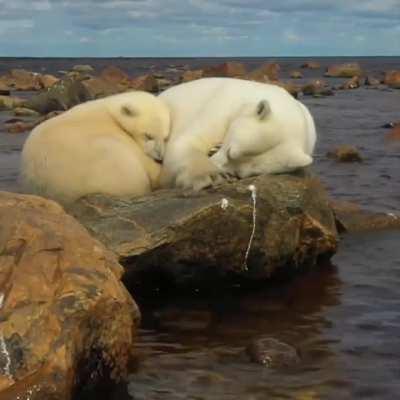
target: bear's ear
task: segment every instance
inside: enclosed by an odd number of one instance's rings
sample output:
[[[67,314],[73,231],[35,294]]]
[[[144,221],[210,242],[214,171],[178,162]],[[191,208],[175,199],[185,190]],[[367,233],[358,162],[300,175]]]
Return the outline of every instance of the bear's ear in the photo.
[[[137,115],[137,113],[134,108],[130,105],[129,104],[125,104],[121,106],[121,110],[120,108],[122,114],[129,117],[133,117]]]
[[[261,100],[257,105],[256,111],[257,117],[261,120],[263,120],[271,111],[271,109],[268,101],[266,100]]]

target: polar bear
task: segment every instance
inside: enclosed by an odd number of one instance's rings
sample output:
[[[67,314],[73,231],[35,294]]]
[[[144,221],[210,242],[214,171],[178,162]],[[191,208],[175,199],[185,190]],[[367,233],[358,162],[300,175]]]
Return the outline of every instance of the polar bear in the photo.
[[[120,197],[129,197],[140,196],[148,193],[157,186],[161,168],[158,162],[163,158],[165,145],[170,129],[170,116],[168,108],[162,99],[146,92],[134,91],[115,95],[81,104],[58,116],[48,120],[35,127],[24,144],[21,162],[20,178],[24,190],[57,200],[61,203],[69,203],[84,195],[98,193],[113,195]]]
[[[160,181],[162,186],[174,186],[191,189],[199,190],[221,180],[225,173],[236,175],[241,178],[259,174],[288,172],[312,163],[312,154],[316,140],[316,133],[313,119],[307,108],[282,88],[274,85],[230,78],[205,78],[172,87],[158,96],[168,105],[171,115],[171,131],[164,158]],[[207,155],[216,145],[221,147],[211,158]]]

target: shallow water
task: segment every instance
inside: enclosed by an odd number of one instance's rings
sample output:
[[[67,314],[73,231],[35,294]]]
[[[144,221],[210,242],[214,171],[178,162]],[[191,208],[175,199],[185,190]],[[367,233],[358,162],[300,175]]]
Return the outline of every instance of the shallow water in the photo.
[[[300,277],[291,283],[249,292],[237,289],[222,294],[210,288],[210,293],[194,292],[186,298],[163,297],[155,291],[150,297],[139,298],[143,313],[143,323],[138,345],[138,364],[130,377],[127,390],[120,386],[122,393],[115,394],[113,399],[218,399],[222,400],[239,399],[396,399],[400,388],[400,264],[399,231],[345,237],[331,266]],[[388,130],[381,127],[384,123],[400,120],[400,91],[362,88],[357,90],[338,92],[330,98],[302,98],[314,115],[319,137],[313,169],[335,197],[360,203],[371,210],[399,213],[400,197],[400,145],[385,141]],[[55,72],[79,63],[89,63],[98,68],[115,63],[133,74],[143,73],[151,64],[155,70],[163,70],[166,65],[188,63],[195,66],[217,62],[213,60],[28,60],[4,60],[0,61],[0,73],[17,66],[33,70]],[[271,335],[298,348],[302,358],[301,365],[283,370],[272,370],[249,361],[243,350],[251,340]],[[16,180],[21,147],[27,134],[12,135],[2,132],[2,123],[11,116],[0,111],[0,190],[18,191]],[[356,145],[366,161],[359,164],[339,164],[325,157],[326,152],[341,144]],[[400,69],[400,58],[374,58],[359,60],[365,68],[377,74],[382,70]],[[302,64],[303,59],[280,60],[284,74]],[[321,77],[322,71],[306,71],[306,76]],[[322,59],[322,64],[327,65],[342,60]],[[263,60],[255,59],[248,62],[254,66]]]
[[[168,300],[154,295],[152,305],[143,306],[144,316],[143,327],[138,347],[141,360],[137,372],[130,377],[129,391],[134,399],[362,399],[396,399],[400,388],[400,299],[399,295],[400,271],[399,232],[388,232],[347,237],[343,241],[339,252],[333,259],[334,265],[300,277],[290,284],[245,294],[232,292],[223,296],[210,295],[205,300],[202,293],[193,293],[192,298]],[[274,370],[250,362],[243,351],[253,338],[273,337],[295,346],[301,352],[302,364],[290,369]]]

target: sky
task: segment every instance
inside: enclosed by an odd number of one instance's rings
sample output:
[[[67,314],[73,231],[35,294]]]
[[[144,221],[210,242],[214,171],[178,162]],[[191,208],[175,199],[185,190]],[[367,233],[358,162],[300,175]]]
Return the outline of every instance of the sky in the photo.
[[[0,56],[75,57],[145,57],[226,56],[336,56],[400,55],[400,0],[85,0],[0,0]]]

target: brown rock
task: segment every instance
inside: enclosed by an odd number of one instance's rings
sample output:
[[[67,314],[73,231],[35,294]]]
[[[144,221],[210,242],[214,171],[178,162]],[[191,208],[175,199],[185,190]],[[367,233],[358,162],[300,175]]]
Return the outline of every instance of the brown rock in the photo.
[[[361,85],[361,80],[358,76],[354,76],[354,77],[347,81],[343,83],[340,87],[340,89],[346,90],[359,88]]]
[[[384,84],[385,84],[392,88],[399,89],[400,89],[400,70],[396,70],[392,71],[386,72],[384,79]]]
[[[371,76],[367,76],[365,80],[365,85],[370,86],[379,86],[381,84],[380,80]]]
[[[221,64],[213,66],[208,67],[203,70],[203,77],[227,77],[238,78],[246,76],[246,69],[243,63],[236,62],[226,62]]]
[[[275,81],[273,82],[269,82],[271,83],[281,87],[288,91],[294,98],[298,98],[299,94],[302,90],[301,86],[297,85],[292,82],[287,82]]]
[[[394,125],[393,129],[387,134],[386,139],[391,140],[396,140],[396,141],[400,140],[400,123],[395,125]]]
[[[303,78],[303,74],[299,71],[291,71],[290,73],[290,77],[293,79],[299,79]]]
[[[311,81],[302,87],[302,91],[304,95],[321,96],[326,96],[333,95],[333,92],[329,87],[326,81],[318,79]]]
[[[35,91],[41,89],[39,78],[39,74],[30,72],[23,69],[12,69],[5,76],[1,77],[1,81],[5,84],[10,88],[17,91]]]
[[[334,212],[338,229],[341,232],[353,233],[358,232],[373,231],[389,229],[400,229],[400,215],[389,213],[379,213],[368,211],[363,209],[357,204],[349,202],[336,200],[331,202],[331,206]]]
[[[40,84],[43,89],[47,89],[49,88],[59,81],[59,78],[49,74],[44,74],[46,75],[39,75],[38,79]]]
[[[181,81],[183,82],[187,82],[202,78],[203,76],[203,70],[199,69],[200,70],[190,70],[186,71],[182,74]]]
[[[321,66],[318,62],[310,61],[303,64],[302,64],[300,68],[307,69],[320,69],[321,67]]]
[[[29,399],[47,399],[70,400],[82,386],[111,377],[125,376],[127,361],[131,353],[139,318],[139,310],[120,281],[122,270],[115,257],[97,241],[56,203],[37,197],[0,192],[0,277],[1,307],[0,332],[1,356],[0,396],[2,400]]]
[[[134,89],[135,90],[147,91],[148,92],[155,93],[159,91],[159,88],[158,81],[153,75],[149,74],[141,76],[135,78],[131,80],[129,87]]]
[[[331,77],[336,77],[351,78],[355,76],[362,76],[363,72],[359,64],[357,63],[346,63],[344,64],[334,65],[329,67],[326,72],[324,76]]]
[[[109,66],[102,70],[99,77],[110,83],[115,85],[119,85],[128,86],[130,82],[130,78],[128,74],[123,71],[119,68],[114,66]]]
[[[178,284],[184,284],[189,281],[212,282],[216,277],[221,278],[234,274],[247,279],[263,280],[281,272],[294,273],[304,266],[312,267],[320,257],[328,257],[334,253],[337,245],[336,228],[326,195],[320,183],[314,179],[282,174],[278,176],[268,175],[245,179],[194,194],[173,190],[155,191],[144,199],[119,200],[102,196],[90,196],[70,206],[68,210],[111,250],[123,258],[132,260],[127,267],[126,280],[133,284],[139,275],[143,281],[153,279],[157,270],[157,277],[164,273]],[[257,211],[255,234],[247,261],[245,257],[253,227],[253,204],[248,185],[253,184],[257,190]],[[223,198],[229,206],[221,207]]]
[[[360,154],[356,148],[352,146],[346,145],[342,145],[332,151],[328,152],[327,155],[330,158],[332,158],[340,162],[359,162],[363,161],[363,160]]]
[[[165,78],[159,78],[157,79],[158,91],[162,91],[167,89],[173,85],[173,81],[169,79]]]
[[[246,79],[262,82],[277,81],[280,69],[280,65],[276,63],[266,63],[264,64],[258,68],[250,72],[246,75]]]
[[[94,77],[89,79],[82,81],[82,83],[86,88],[90,94],[93,99],[107,96],[112,95],[118,93],[122,91],[119,86],[101,78]]]

